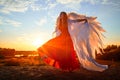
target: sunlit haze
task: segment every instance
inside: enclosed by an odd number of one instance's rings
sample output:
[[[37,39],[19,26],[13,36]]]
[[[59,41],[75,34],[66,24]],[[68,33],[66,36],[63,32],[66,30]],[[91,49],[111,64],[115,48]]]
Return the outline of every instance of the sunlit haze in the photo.
[[[71,12],[75,12],[89,16],[95,16],[99,17],[96,19],[101,23],[102,27],[107,31],[103,34],[105,35],[104,43],[105,45],[112,44],[120,44],[120,36],[119,38],[120,30],[120,26],[119,28],[120,22],[120,18],[119,14],[120,12],[120,8],[119,3],[120,5],[120,0],[0,0],[0,47],[3,48],[13,48],[16,50],[38,50],[36,49],[47,41],[52,38],[52,34],[54,31],[57,17],[61,11],[66,11],[67,13]]]
[[[38,38],[38,39],[33,40],[33,45],[37,48],[40,46],[44,43],[42,39]]]

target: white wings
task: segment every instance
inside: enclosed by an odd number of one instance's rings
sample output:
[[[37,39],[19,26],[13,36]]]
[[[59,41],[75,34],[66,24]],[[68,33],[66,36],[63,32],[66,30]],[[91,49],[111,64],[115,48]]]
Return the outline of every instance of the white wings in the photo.
[[[95,61],[95,55],[96,53],[94,52],[100,53],[99,48],[102,48],[102,41],[104,37],[102,33],[102,32],[106,31],[100,26],[100,23],[96,21],[96,17],[87,17],[84,15],[82,15],[74,13],[69,13],[68,16],[69,19],[68,21],[69,27],[68,25],[69,32],[73,42],[74,48],[75,50],[80,63],[83,67],[89,70],[98,71],[103,71],[109,67],[107,65],[103,65],[99,64]],[[69,20],[77,20],[75,19],[87,19],[88,23],[80,22],[76,22],[76,23]],[[54,37],[59,36],[61,32],[60,31],[56,25],[56,29],[54,33]],[[58,20],[57,23],[55,24],[59,24],[58,22],[59,22]],[[58,19],[59,20],[59,16]]]
[[[68,28],[74,45],[74,48],[75,50],[79,60],[82,66],[87,69],[97,71],[102,71],[106,69],[107,69],[107,65],[103,65],[99,64],[96,62],[95,62],[94,58],[95,60],[95,54],[96,50],[98,53],[99,51],[100,53],[99,48],[102,48],[102,41],[104,36],[103,36],[102,32],[106,31],[100,26],[100,23],[95,20],[97,18],[95,17],[87,17],[83,15],[80,15],[75,13],[71,13],[69,14],[68,15],[69,19],[75,20],[76,19],[84,19],[86,18],[88,22],[89,23],[80,22],[74,23],[68,22],[69,24]]]

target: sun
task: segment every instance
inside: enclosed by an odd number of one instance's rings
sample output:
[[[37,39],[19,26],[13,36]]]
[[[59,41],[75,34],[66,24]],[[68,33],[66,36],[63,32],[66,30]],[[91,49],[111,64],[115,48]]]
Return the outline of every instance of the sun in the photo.
[[[42,45],[43,44],[43,40],[39,38],[37,39],[36,39],[31,43],[36,47],[38,47]]]

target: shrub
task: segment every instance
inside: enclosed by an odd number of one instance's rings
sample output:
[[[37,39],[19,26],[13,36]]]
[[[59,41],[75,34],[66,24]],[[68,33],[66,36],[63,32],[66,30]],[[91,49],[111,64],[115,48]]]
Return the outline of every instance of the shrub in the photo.
[[[2,55],[0,55],[0,59],[4,59],[5,57]]]
[[[6,61],[4,65],[7,66],[20,66],[20,62],[14,59],[9,59],[11,60]]]
[[[120,61],[120,48],[116,48],[118,49],[113,49],[104,53],[103,55],[99,55],[98,54],[97,59],[105,60],[109,60],[114,61],[112,60],[116,61]]]

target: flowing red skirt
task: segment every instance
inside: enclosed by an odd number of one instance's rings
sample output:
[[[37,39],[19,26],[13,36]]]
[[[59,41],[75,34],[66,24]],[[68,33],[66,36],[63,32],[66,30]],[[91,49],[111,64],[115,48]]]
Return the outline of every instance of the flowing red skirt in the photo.
[[[41,59],[42,57],[44,61],[48,64],[53,66],[57,68],[59,68],[63,70],[71,71],[77,69],[79,69],[80,68],[79,63],[79,61],[77,59],[76,54],[74,50],[72,41],[69,34],[65,34],[67,35],[63,34],[63,36],[61,33],[61,35],[50,40],[40,47],[38,49],[39,54],[40,52]]]

